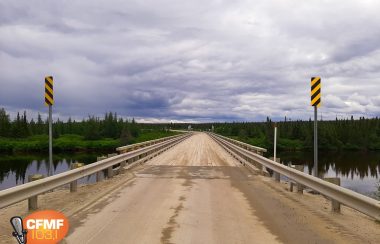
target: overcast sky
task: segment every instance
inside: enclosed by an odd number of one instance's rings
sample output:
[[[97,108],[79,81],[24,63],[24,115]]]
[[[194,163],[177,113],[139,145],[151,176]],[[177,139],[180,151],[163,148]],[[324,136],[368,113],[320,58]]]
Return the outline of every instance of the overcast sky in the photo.
[[[55,99],[54,118],[83,118],[89,115],[101,115],[108,111],[113,111],[124,117],[134,117],[141,121],[262,121],[268,116],[281,120],[285,116],[295,119],[308,119],[313,116],[313,109],[310,105],[310,76],[322,76],[322,106],[319,110],[325,120],[352,116],[380,117],[380,0],[307,0],[233,0],[182,0],[142,0],[138,1],[116,0],[45,1],[39,0],[0,0],[0,105],[13,115],[18,111],[27,110],[30,116],[34,116],[39,112],[45,115],[47,110],[44,104],[44,77],[51,74],[54,78]]]

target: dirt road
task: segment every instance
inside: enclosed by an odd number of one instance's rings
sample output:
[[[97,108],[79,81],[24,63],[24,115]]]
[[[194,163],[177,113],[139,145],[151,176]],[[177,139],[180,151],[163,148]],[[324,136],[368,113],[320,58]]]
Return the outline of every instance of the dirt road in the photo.
[[[379,225],[368,219],[359,216],[369,228],[354,232],[349,229],[352,225],[346,225],[347,217],[354,221],[356,213],[350,213],[341,220],[331,221],[326,210],[309,207],[309,203],[324,206],[323,199],[310,199],[306,196],[283,196],[288,193],[281,186],[274,186],[272,181],[249,171],[237,162],[206,134],[196,134],[190,138],[136,170],[133,178],[118,191],[105,197],[72,217],[72,232],[65,241],[69,243],[224,243],[337,243],[374,242],[380,238],[378,230]]]

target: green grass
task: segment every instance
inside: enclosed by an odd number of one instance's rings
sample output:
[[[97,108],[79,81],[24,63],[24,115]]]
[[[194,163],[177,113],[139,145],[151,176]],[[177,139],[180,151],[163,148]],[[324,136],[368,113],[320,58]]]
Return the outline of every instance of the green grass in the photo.
[[[303,142],[300,140],[295,139],[291,139],[279,138],[278,143],[278,149],[281,150],[289,151],[289,150],[293,151],[297,151],[305,149]]]
[[[294,151],[305,150],[306,148],[301,140],[294,139],[290,139],[280,138],[279,137],[277,147],[279,150],[288,151]],[[270,148],[274,146],[267,143],[269,142],[263,137],[257,137],[253,138],[251,137],[241,138],[238,136],[229,136],[230,138],[247,143],[254,146],[261,147],[267,149],[272,149]]]
[[[296,139],[290,139],[278,137],[277,149],[280,151],[309,151],[313,149],[312,145],[307,145],[304,141]],[[323,150],[328,151],[333,151],[342,150],[353,151],[368,150],[366,149],[373,150],[380,150],[380,143],[373,142],[368,148],[349,143],[343,144],[339,147],[332,145],[328,144],[324,144],[320,142],[319,144],[319,148],[322,152]],[[247,143],[251,145],[260,147],[265,148],[269,150],[273,150],[273,144],[268,142],[265,137],[258,137],[254,138],[248,137],[242,138],[238,136],[229,136],[230,138]]]
[[[264,148],[268,148],[268,146],[265,138],[261,137],[262,138],[252,138],[248,137],[243,139],[238,136],[228,136],[231,138],[239,141],[244,142],[251,145]]]
[[[157,139],[170,136],[173,136],[179,133],[176,132],[168,131],[167,132],[165,131],[158,130],[160,131],[150,130],[143,130],[138,137],[133,140],[132,143],[138,143],[151,140]]]
[[[92,150],[103,149],[101,150],[113,149],[119,146],[120,146],[120,139],[105,138],[98,140],[85,140],[84,137],[77,135],[64,135],[53,141],[53,147],[55,150],[62,151],[75,151]]]
[[[2,138],[0,138],[0,151],[37,151],[44,150],[48,148],[48,137],[46,136],[35,136],[23,139]]]
[[[73,151],[84,151],[107,150],[113,150],[118,147],[122,145],[120,139],[104,138],[97,140],[85,140],[83,136],[78,135],[66,134],[67,135],[62,135],[58,138],[53,140],[53,150],[58,152]],[[38,135],[22,139],[4,138],[0,138],[0,152],[44,152],[48,150],[48,135]],[[147,141],[174,135],[178,133],[172,132],[143,130],[138,137],[133,139],[130,143],[135,143]]]

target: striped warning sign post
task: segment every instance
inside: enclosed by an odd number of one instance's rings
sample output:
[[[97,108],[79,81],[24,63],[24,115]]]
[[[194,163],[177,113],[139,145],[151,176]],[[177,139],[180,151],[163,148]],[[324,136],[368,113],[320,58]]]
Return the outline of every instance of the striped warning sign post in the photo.
[[[48,76],[46,77],[45,78],[45,105],[50,106],[52,106],[54,104],[53,87],[53,78],[52,76]]]
[[[319,77],[312,77],[311,80],[311,104],[314,108],[314,176],[318,178],[318,130],[317,125],[318,107],[320,107],[321,103],[321,78]]]
[[[52,176],[53,162],[52,141],[52,107],[54,103],[53,81],[53,76],[46,76],[45,79],[45,105],[49,107],[49,163],[48,176]]]
[[[321,101],[321,78],[319,77],[312,77],[311,80],[311,106],[315,106],[320,107]]]

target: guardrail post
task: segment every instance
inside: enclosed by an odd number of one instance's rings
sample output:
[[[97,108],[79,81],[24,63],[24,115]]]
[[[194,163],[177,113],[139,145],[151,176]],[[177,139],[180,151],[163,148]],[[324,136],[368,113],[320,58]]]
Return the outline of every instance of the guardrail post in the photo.
[[[34,210],[38,209],[38,196],[33,196],[28,199],[28,209],[30,210]],[[44,176],[40,174],[36,174],[34,175],[29,175],[28,178],[28,182],[30,182],[42,179],[44,178]]]
[[[292,192],[293,192],[294,184],[292,181],[289,181],[289,191]]]
[[[264,165],[260,165],[260,174],[264,176],[268,175],[267,174],[266,170]]]
[[[107,178],[110,178],[108,179],[113,178],[113,167],[111,166],[107,168]]]
[[[280,182],[280,173],[274,171],[274,173],[273,171],[275,181]],[[280,158],[276,158],[276,162],[278,163],[282,163],[281,162]],[[269,158],[272,160],[274,160],[274,158],[272,157]]]
[[[122,161],[120,164],[119,173],[123,172],[124,171],[124,167],[127,165],[127,161]]]
[[[339,202],[333,199],[331,199],[331,209],[333,212],[340,213],[340,209],[341,209],[340,205],[341,205]],[[324,178],[325,181],[332,183],[336,185],[340,186],[341,182],[340,183],[340,178],[332,177],[330,178]]]
[[[109,179],[113,177],[114,176],[113,167],[114,166],[111,166],[107,168],[107,178],[109,178]],[[111,153],[113,154],[108,154],[108,158],[117,156],[119,154],[115,153]],[[121,168],[120,169],[121,171]]]
[[[294,185],[296,185],[297,189],[297,193],[303,194],[304,187],[303,185],[298,183],[294,183],[294,182],[290,180],[290,187],[289,191],[292,192],[293,192]],[[304,166],[302,165],[293,165],[290,167],[292,167],[297,170],[303,172],[304,170]]]
[[[70,183],[70,192],[77,192],[77,190],[78,180],[76,180]],[[71,164],[70,168],[71,170],[79,168],[84,166],[84,164],[82,163],[75,163]]]
[[[102,181],[102,172],[104,176],[103,170],[98,172],[96,174],[96,182],[98,182]],[[97,161],[100,161],[106,159],[108,158],[105,156],[100,156],[102,157],[97,157]]]
[[[297,186],[297,193],[302,194],[303,194],[304,186],[302,184],[298,183],[296,184]],[[295,169],[302,172],[304,171],[304,165],[295,165]]]

